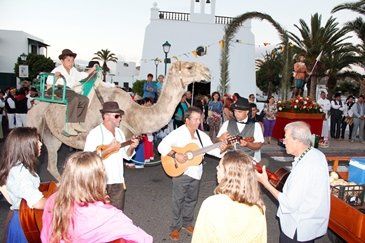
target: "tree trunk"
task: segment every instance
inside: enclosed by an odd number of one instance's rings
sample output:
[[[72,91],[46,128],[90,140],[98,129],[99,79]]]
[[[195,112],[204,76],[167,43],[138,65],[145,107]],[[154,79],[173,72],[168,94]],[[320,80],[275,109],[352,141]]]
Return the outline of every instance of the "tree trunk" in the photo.
[[[361,80],[360,83],[360,91],[359,95],[365,95],[365,78]]]
[[[316,100],[316,96],[317,80],[317,76],[312,75],[310,78],[310,89],[308,91],[309,96],[313,99]]]

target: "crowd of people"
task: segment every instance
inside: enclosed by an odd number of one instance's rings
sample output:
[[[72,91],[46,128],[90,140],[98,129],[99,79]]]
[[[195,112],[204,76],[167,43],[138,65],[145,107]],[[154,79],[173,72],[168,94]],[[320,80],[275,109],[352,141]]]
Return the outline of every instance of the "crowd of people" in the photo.
[[[255,165],[260,162],[259,152],[264,143],[270,143],[277,112],[275,98],[270,96],[262,111],[258,110],[253,93],[245,98],[236,93],[230,97],[226,95],[222,97],[215,91],[209,100],[203,96],[194,100],[191,93],[187,92],[182,97],[172,118],[173,130],[164,137],[157,147],[161,155],[172,159],[173,167],[177,168],[186,163],[187,167],[181,175],[172,177],[172,201],[171,205],[172,217],[169,236],[171,240],[179,241],[181,229],[192,235],[192,242],[267,242],[267,215],[260,188],[260,184],[268,190],[279,203],[277,214],[280,224],[280,242],[312,242],[326,233],[328,224],[330,207],[330,189],[327,162],[324,154],[312,146],[310,126],[303,122],[294,122],[286,125],[284,142],[287,153],[294,156],[292,170],[281,191],[271,184],[264,165],[261,173],[256,171]],[[35,169],[37,159],[43,146],[36,128],[22,127],[14,128],[9,134],[3,147],[3,161],[0,165],[0,190],[11,205],[6,230],[7,242],[28,242],[23,229],[19,209],[23,198],[28,207],[43,210],[41,236],[42,242],[109,242],[120,239],[133,242],[153,242],[153,237],[137,226],[124,213],[126,182],[124,178],[124,170],[123,159],[130,160],[138,155],[142,143],[140,138],[133,136],[127,142],[123,131],[119,128],[124,112],[115,101],[105,101],[100,112],[102,121],[88,132],[83,152],[73,153],[67,158],[57,192],[46,198],[39,189],[40,179]],[[212,195],[205,199],[200,209],[195,225],[194,218],[203,170],[203,164],[190,164],[193,154],[174,149],[183,147],[193,143],[200,148],[212,147],[205,152],[220,159],[217,169],[217,186]],[[55,76],[64,78],[68,87],[76,84],[78,74],[67,65],[74,62],[76,54],[66,48],[60,55],[63,67],[59,68],[60,72],[55,71]],[[148,75],[141,104],[149,106],[158,99],[159,89],[152,81],[154,76]],[[355,123],[356,119],[364,121],[364,108],[363,97],[359,96],[356,107],[352,106],[354,122],[352,137],[361,123]],[[75,99],[73,110],[80,108],[70,127],[76,130],[82,126],[84,115],[77,96],[70,92],[70,99]],[[340,109],[342,105],[339,101],[332,101],[331,107]],[[143,160],[153,155],[146,153],[146,145],[144,142]],[[336,129],[332,135],[337,136],[340,132]],[[146,134],[147,141],[151,134]],[[92,74],[93,70],[83,76]]]

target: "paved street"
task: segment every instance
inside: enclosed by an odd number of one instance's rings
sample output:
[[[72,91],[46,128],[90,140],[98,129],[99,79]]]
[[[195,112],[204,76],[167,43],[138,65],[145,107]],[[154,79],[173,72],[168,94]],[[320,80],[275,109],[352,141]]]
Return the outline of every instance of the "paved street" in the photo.
[[[154,237],[154,242],[170,242],[168,236],[171,219],[171,208],[170,204],[171,198],[171,180],[163,171],[161,166],[157,166],[141,169],[125,169],[125,175],[127,184],[126,205],[125,213],[138,225]],[[215,168],[218,163],[217,159],[209,157],[204,167],[204,173],[201,181],[198,205],[196,211],[196,215],[203,200],[212,194],[216,183],[216,172]],[[277,242],[279,234],[278,222],[275,217],[277,206],[275,201],[267,196],[266,192],[262,192],[267,209],[266,213],[268,232],[268,242]],[[279,160],[278,156],[287,156],[282,148],[274,144],[269,145],[265,145],[262,150],[263,158],[263,163],[273,170],[279,167],[290,165],[290,162],[281,162],[277,160],[273,160],[271,156],[275,155]],[[359,143],[351,144],[346,141],[338,141],[331,143],[332,148],[327,148],[324,152],[332,155],[336,152],[342,154],[348,154],[364,155],[364,149],[365,145]],[[40,167],[40,175],[43,180],[48,180],[51,178],[46,169],[45,154],[43,154],[40,159],[42,163]],[[8,209],[8,204],[1,199],[0,206],[0,217],[2,223]],[[70,152],[68,147],[62,145],[59,155],[59,162],[63,160]],[[183,232],[180,242],[190,242],[192,238]],[[315,242],[330,242],[327,236],[326,236]],[[62,168],[62,162],[58,165]]]

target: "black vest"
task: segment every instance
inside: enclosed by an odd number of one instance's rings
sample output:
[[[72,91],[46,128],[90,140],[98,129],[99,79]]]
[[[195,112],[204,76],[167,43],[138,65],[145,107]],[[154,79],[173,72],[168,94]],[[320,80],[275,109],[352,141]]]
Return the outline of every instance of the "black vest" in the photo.
[[[22,114],[26,114],[28,110],[28,108],[27,104],[28,98],[25,97],[24,99],[20,100],[15,100],[15,107],[16,105],[15,113]]]
[[[255,123],[253,122],[246,123],[243,130],[241,131],[243,132],[239,132],[237,124],[238,123],[234,120],[229,120],[227,130],[230,135],[234,136],[238,135],[244,137],[242,138],[249,137],[254,137],[255,125]],[[255,151],[250,149],[246,147],[243,147],[238,144],[236,144],[235,147],[236,149],[245,153],[253,157]]]

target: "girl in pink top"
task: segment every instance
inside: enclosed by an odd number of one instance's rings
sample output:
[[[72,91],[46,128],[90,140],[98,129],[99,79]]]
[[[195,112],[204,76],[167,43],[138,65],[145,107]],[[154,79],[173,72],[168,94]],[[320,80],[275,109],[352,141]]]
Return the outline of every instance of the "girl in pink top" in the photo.
[[[106,192],[106,177],[102,160],[95,153],[89,152],[77,152],[68,158],[60,183],[58,192],[54,194],[47,200],[43,214],[43,225],[41,235],[42,242],[89,242],[109,242],[118,239],[123,239],[127,242],[152,242],[153,238],[141,229],[133,224],[132,220],[127,217],[122,211],[109,204]]]

